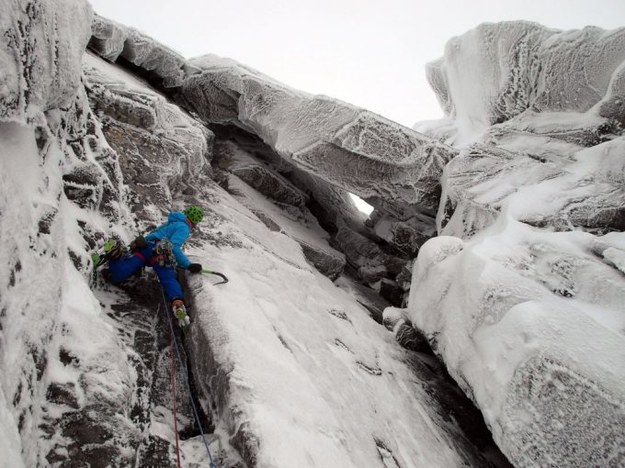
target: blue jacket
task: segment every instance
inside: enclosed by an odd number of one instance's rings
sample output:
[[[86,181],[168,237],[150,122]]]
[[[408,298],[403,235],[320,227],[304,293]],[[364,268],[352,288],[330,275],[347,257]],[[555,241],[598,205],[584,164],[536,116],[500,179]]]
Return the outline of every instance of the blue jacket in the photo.
[[[185,214],[181,212],[171,212],[168,216],[168,220],[154,231],[150,233],[145,237],[146,241],[152,241],[161,240],[166,238],[170,241],[173,247],[173,252],[179,267],[186,268],[192,263],[181,250],[183,245],[190,235],[191,231],[191,227],[188,222]]]

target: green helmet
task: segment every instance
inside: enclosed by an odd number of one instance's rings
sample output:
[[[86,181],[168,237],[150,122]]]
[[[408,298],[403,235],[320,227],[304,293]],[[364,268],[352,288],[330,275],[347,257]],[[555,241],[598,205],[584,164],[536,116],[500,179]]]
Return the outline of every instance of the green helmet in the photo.
[[[193,205],[184,210],[184,212],[187,217],[194,225],[200,223],[204,217],[204,213],[203,209],[199,206]]]

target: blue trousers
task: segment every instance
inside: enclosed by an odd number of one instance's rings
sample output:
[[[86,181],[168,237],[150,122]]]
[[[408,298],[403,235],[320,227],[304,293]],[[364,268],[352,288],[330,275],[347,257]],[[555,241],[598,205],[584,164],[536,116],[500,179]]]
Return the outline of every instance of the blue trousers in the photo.
[[[176,277],[176,272],[174,266],[162,266],[157,263],[152,264],[155,244],[149,241],[146,247],[134,253],[131,257],[109,261],[109,271],[111,275],[111,282],[115,285],[126,280],[144,266],[148,266],[152,267],[157,275],[166,295],[168,301],[175,299],[184,299],[182,288]]]

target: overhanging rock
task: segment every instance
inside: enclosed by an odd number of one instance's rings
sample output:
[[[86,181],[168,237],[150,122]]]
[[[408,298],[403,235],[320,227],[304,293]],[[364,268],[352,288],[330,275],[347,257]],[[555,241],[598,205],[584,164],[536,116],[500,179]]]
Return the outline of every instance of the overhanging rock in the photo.
[[[193,68],[202,71],[185,79],[179,98],[187,107],[209,123],[234,124],[258,135],[281,155],[303,169],[364,198],[380,198],[392,203],[415,205],[432,210],[438,208],[439,192],[439,178],[446,163],[455,156],[456,151],[445,145],[375,114],[337,100],[322,96],[313,96],[290,88],[232,60],[207,55],[190,61]]]
[[[189,72],[186,59],[182,55],[170,48],[163,45],[146,35],[135,29],[124,26],[101,16],[95,15],[91,24],[92,36],[88,47],[107,61],[116,62],[120,57],[141,70],[149,72],[158,79],[164,88],[173,88],[181,85],[185,74]]]

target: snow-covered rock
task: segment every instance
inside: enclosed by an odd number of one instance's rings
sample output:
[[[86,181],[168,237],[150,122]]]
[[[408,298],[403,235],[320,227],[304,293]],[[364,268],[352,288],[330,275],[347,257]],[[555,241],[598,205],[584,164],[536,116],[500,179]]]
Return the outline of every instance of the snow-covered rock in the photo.
[[[76,463],[105,457],[110,463],[124,465],[135,459],[132,448],[138,444],[139,432],[131,418],[133,386],[137,379],[123,340],[88,287],[88,240],[94,241],[99,229],[113,221],[120,226],[129,220],[120,204],[124,194],[118,165],[114,155],[103,147],[101,134],[82,87],[81,60],[88,37],[91,10],[87,2],[43,1],[2,4],[2,35],[9,40],[3,43],[1,55],[3,80],[0,112],[1,236],[0,258],[6,267],[0,271],[0,335],[2,355],[0,362],[1,425],[3,437],[3,463],[7,466],[42,466],[71,460]]]
[[[409,261],[392,253],[387,252],[375,242],[343,223],[333,237],[333,243],[344,253],[349,264],[357,271],[360,278],[367,284],[381,292],[382,296],[395,305],[401,305],[402,287],[395,282],[390,280],[400,274],[403,268]]]
[[[490,225],[498,217],[502,207],[507,206],[511,214],[517,219],[536,226],[548,226],[561,230],[580,228],[601,234],[614,230],[620,231],[625,229],[625,195],[623,173],[625,166],[625,137],[617,137],[610,141],[583,150],[571,144],[555,143],[544,138],[525,135],[515,137],[515,141],[504,140],[498,146],[484,145],[474,145],[461,152],[460,156],[449,163],[444,172],[442,201],[437,220],[441,234],[469,237]],[[514,148],[517,152],[508,151],[505,147]],[[522,147],[526,148],[523,153],[517,151]]]
[[[208,167],[212,154],[212,132],[201,125],[178,107],[169,103],[163,96],[150,89],[148,85],[94,56],[86,54],[84,58],[84,68],[89,99],[103,126],[102,130],[109,145],[118,154],[125,181],[134,194],[129,203],[135,215],[145,220],[156,214],[152,209],[152,204],[162,207],[171,206],[173,192],[194,179]]]
[[[248,153],[240,149],[233,142],[228,142],[218,148],[220,166],[225,167],[227,171],[232,173],[268,198],[272,199],[277,202],[297,207],[303,207],[307,201],[307,196],[300,190],[278,173],[266,164],[254,158]]]
[[[421,213],[416,213],[411,219],[402,221],[388,214],[381,213],[380,210],[375,210],[369,218],[367,224],[371,224],[376,235],[383,239],[407,255],[415,256],[421,246],[426,241],[430,238],[436,235],[436,228],[432,221],[432,218]]]
[[[604,97],[599,103],[599,115],[608,118],[618,120],[623,127],[625,127],[625,61],[613,74],[609,84],[608,89]]]
[[[593,252],[598,251],[608,257],[622,251],[623,234],[599,238],[580,232],[550,233],[516,222],[501,219],[489,234],[466,243],[454,237],[441,237],[428,241],[421,250],[415,266],[409,303],[410,316],[416,325],[427,334],[436,352],[443,357],[451,374],[480,407],[499,445],[515,465],[526,466],[553,464],[560,466],[620,466],[625,460],[625,392],[622,384],[625,378],[625,282],[621,271]]]
[[[43,111],[66,106],[71,103],[80,83],[82,54],[90,36],[91,8],[87,1],[45,0],[34,2],[13,2],[9,0],[1,0],[0,8],[3,12],[0,22],[0,33],[3,39],[0,45],[0,121],[31,121]]]
[[[414,126],[459,148],[460,154],[446,165],[442,179],[442,199],[437,218],[438,237],[423,244],[414,266],[408,307],[411,321],[427,335],[434,349],[444,360],[451,375],[479,406],[501,449],[516,466],[619,466],[625,462],[625,402],[624,383],[625,281],[621,271],[625,220],[623,112],[621,106],[625,29],[606,31],[593,27],[563,32],[524,22],[485,24],[448,42],[444,57],[428,65],[429,78],[447,118]]]
[[[186,74],[190,71],[186,59],[180,54],[172,49],[167,47],[134,28],[130,28],[98,15],[95,15],[91,26],[92,30],[92,37],[89,43],[89,48],[108,61],[114,62],[120,57],[126,60],[143,72],[158,80],[159,84],[166,88],[180,87]]]
[[[91,27],[91,38],[88,45],[90,49],[94,50],[99,56],[113,63],[123,52],[125,42],[128,36],[127,28],[115,22],[101,16],[94,14]]]

